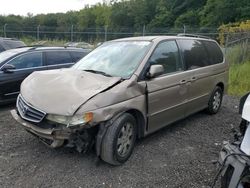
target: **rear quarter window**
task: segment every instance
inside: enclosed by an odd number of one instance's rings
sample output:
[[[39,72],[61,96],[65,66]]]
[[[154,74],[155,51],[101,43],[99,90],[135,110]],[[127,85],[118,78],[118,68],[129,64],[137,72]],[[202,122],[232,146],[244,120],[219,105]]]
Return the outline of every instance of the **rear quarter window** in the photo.
[[[209,58],[209,64],[211,65],[221,63],[223,62],[223,54],[220,48],[215,42],[211,41],[203,41],[204,44],[208,52]]]
[[[68,51],[63,51],[65,50],[60,51],[56,51],[56,50],[54,51],[49,51],[45,52],[46,58],[46,64],[48,65],[52,65],[63,64],[72,63],[72,59]]]
[[[78,51],[70,51],[72,57],[75,63],[76,62],[78,61],[86,55],[88,54],[86,52]]]
[[[189,70],[207,66],[209,65],[209,57],[206,49],[202,42],[198,40],[186,39],[181,39],[179,40],[178,41],[179,46],[180,44],[182,54],[185,64],[187,70]]]

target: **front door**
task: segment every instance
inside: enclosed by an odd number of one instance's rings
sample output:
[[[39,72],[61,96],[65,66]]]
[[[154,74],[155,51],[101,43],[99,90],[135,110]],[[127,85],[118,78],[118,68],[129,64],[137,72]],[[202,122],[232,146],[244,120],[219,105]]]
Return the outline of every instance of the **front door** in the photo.
[[[159,44],[156,48],[151,57],[149,61],[150,64],[161,64],[164,68],[164,73],[158,77],[148,80],[147,79],[148,101],[148,133],[153,132],[181,118],[185,117],[186,111],[186,103],[188,87],[188,78],[186,74],[183,70],[183,65],[181,60],[180,55],[176,41],[164,41]]]
[[[16,57],[8,62],[8,64],[15,66],[15,68],[12,72],[6,73],[2,71],[0,71],[0,82],[1,100],[10,100],[16,98],[20,90],[20,86],[23,80],[30,74],[35,71],[43,70],[47,69],[43,66],[42,56],[42,52],[32,52],[30,53],[24,54]]]

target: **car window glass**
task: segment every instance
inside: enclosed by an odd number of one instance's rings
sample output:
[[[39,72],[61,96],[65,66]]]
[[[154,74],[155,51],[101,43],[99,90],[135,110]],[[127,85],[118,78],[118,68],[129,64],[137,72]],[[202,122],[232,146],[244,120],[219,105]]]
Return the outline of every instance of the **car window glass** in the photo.
[[[151,57],[149,61],[151,65],[154,64],[159,64],[163,66],[164,68],[164,74],[178,71],[182,70],[182,64],[180,60],[180,57],[177,45],[175,41],[167,41],[160,43],[156,48]]]
[[[223,54],[220,48],[215,42],[209,41],[203,41],[204,44],[208,52],[209,56],[209,63],[210,65],[215,64],[217,64],[223,62]]]
[[[33,53],[29,53],[22,55],[19,56],[15,58],[9,62],[7,63],[13,65],[14,65],[16,69],[18,69],[29,68],[42,66],[42,53],[40,52],[35,52]]]
[[[102,72],[109,75],[116,77],[121,77],[127,79],[131,76],[138,67],[143,59],[150,48],[152,43],[148,41],[110,41],[112,42],[107,42],[103,44],[91,52],[75,64],[73,68],[80,70],[92,70]]]
[[[47,53],[46,51],[47,65],[65,64],[68,63],[72,63],[72,60],[70,55],[68,51],[48,51]]]
[[[19,48],[17,49],[13,49],[5,51],[4,50],[1,54],[0,52],[0,63],[4,62],[5,61],[10,58],[12,58],[16,55],[17,55],[28,50],[30,48]]]
[[[76,62],[86,55],[88,53],[84,52],[76,51],[72,51],[70,52],[73,58],[74,62]]]
[[[182,50],[183,56],[186,66],[186,67],[188,70],[203,67],[209,65],[209,60],[207,52],[204,45],[199,41],[197,40],[184,39],[182,40],[178,40]]]

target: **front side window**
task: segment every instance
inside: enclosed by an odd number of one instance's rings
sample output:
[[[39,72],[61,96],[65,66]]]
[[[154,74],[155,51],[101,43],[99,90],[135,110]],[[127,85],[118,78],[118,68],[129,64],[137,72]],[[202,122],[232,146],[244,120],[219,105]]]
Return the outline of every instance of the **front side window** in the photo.
[[[42,66],[42,52],[35,52],[33,53],[29,53],[22,55],[19,56],[15,58],[9,62],[7,63],[13,65],[14,65],[16,69],[22,69],[27,68],[38,67]]]
[[[186,66],[187,70],[190,70],[206,66],[210,65],[209,64],[209,58],[206,50],[204,45],[200,41],[196,40],[186,39],[181,39],[183,40],[178,40],[179,45],[180,44],[182,51],[183,56]]]
[[[17,49],[13,49],[5,51],[1,53],[0,54],[0,64],[8,59],[9,59],[20,53],[27,51],[29,48],[19,48]]]
[[[72,60],[70,55],[68,51],[49,51],[44,53],[46,54],[47,65],[52,65],[63,64],[72,63]]]
[[[121,77],[125,79],[129,78],[132,75],[139,65],[141,61],[148,51],[152,43],[148,41],[116,41],[114,42],[109,42],[105,43],[96,49],[91,52],[74,65],[73,68],[80,70],[99,72],[105,73],[107,75],[117,77]]]
[[[164,68],[164,74],[180,71],[182,70],[182,64],[180,58],[179,51],[177,45],[175,41],[167,41],[160,43],[156,48],[151,57],[149,60],[149,61],[151,65],[156,64],[162,65]]]

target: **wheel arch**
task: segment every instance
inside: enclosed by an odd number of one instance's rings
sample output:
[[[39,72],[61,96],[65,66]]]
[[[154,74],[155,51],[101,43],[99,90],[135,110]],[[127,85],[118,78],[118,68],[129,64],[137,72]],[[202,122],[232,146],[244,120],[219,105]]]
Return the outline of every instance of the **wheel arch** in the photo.
[[[215,85],[221,88],[223,93],[224,93],[224,91],[225,87],[223,82],[220,82]]]
[[[95,147],[97,156],[100,156],[101,150],[101,146],[103,139],[103,138],[106,133],[108,127],[111,126],[112,126],[112,124],[116,119],[122,115],[122,114],[127,113],[131,114],[135,119],[137,124],[137,138],[141,138],[144,137],[144,132],[146,125],[146,121],[142,112],[136,109],[126,109],[128,110],[121,111],[117,113],[109,120],[105,122],[100,123],[99,126],[99,130],[97,134],[96,140],[96,144]]]
[[[128,113],[135,117],[135,118],[137,125],[137,136],[138,138],[142,138],[144,136],[144,132],[146,125],[146,123],[143,113],[136,109],[131,109],[124,112],[127,113]]]

